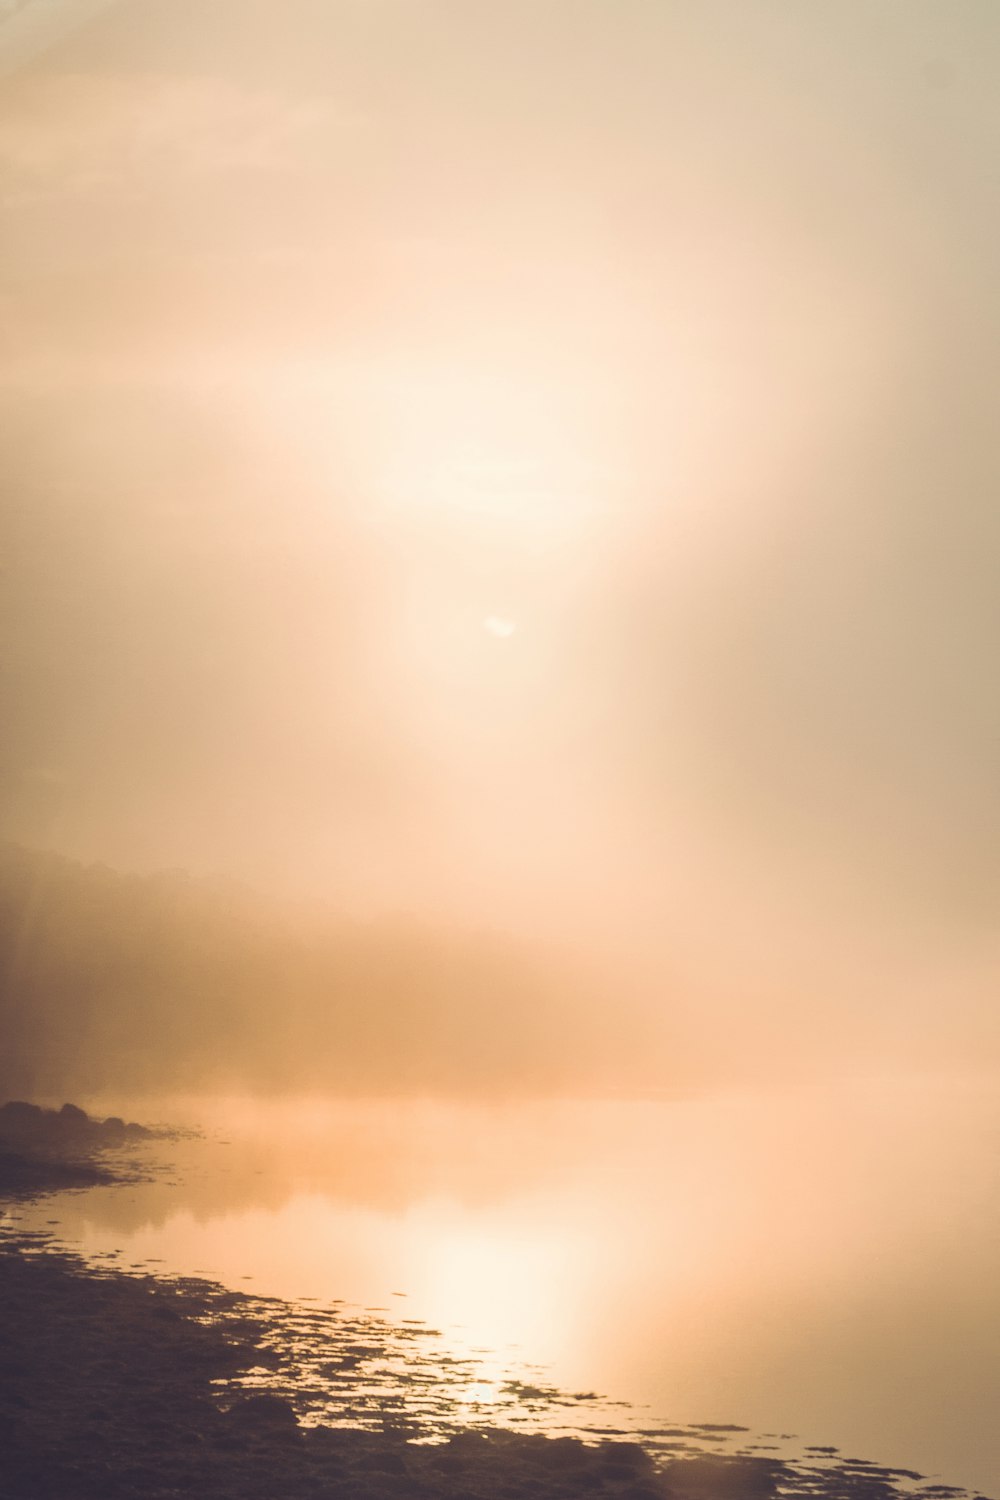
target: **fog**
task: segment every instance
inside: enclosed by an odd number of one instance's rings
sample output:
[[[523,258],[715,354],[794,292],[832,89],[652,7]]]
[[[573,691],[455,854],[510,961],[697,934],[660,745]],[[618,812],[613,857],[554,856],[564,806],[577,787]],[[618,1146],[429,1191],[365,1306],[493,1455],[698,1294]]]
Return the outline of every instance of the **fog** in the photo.
[[[819,5],[578,0],[138,0],[26,4],[0,19],[0,181],[7,234],[0,273],[4,732],[0,748],[5,1090],[49,1096],[202,1086],[381,1093],[675,1095],[833,1075],[993,1069],[998,1061],[1000,514],[995,501],[1000,11],[986,2]]]

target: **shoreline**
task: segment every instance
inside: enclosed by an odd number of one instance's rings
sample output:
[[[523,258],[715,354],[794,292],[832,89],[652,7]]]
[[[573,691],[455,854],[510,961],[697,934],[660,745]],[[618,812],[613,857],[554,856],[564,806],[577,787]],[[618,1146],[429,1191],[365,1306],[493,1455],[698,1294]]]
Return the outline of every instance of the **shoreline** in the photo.
[[[920,1475],[837,1456],[811,1462],[708,1452],[696,1429],[664,1429],[648,1444],[625,1433],[588,1439],[457,1420],[445,1370],[412,1329],[389,1344],[390,1325],[353,1320],[335,1308],[324,1311],[230,1290],[206,1280],[127,1272],[109,1260],[94,1265],[45,1234],[17,1230],[16,1206],[67,1187],[129,1182],[128,1168],[103,1166],[93,1133],[76,1121],[91,1144],[72,1159],[27,1151],[4,1175],[5,1150],[0,1152],[0,1206],[9,1205],[0,1251],[0,1500],[266,1500],[476,1500],[569,1500],[576,1495],[611,1500],[759,1500],[776,1495],[882,1500],[913,1494],[931,1500],[966,1496],[957,1486],[915,1484]]]
[[[471,1495],[542,1500],[578,1493],[618,1500],[663,1500],[667,1495],[768,1497],[788,1475],[785,1466],[769,1459],[679,1458],[661,1467],[639,1443],[606,1439],[596,1443],[500,1428],[467,1427],[429,1441],[418,1425],[386,1410],[380,1431],[360,1426],[302,1424],[287,1386],[288,1364],[267,1347],[262,1301],[212,1285],[95,1268],[47,1243],[44,1235],[13,1232],[0,1241],[0,1450],[4,1454],[3,1500],[91,1500],[99,1495],[129,1500],[172,1500],[188,1495],[210,1500],[262,1497],[440,1497],[445,1500]],[[249,1375],[260,1389],[239,1385]]]

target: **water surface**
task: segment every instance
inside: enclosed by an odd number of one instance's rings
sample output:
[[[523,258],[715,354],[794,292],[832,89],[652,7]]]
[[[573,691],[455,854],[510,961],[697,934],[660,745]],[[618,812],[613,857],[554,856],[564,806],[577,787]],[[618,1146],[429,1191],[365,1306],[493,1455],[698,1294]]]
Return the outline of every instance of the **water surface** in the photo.
[[[634,1422],[744,1424],[763,1450],[784,1435],[1000,1495],[1000,1282],[1000,1105],[990,1080],[921,1079],[751,1097],[650,1103],[510,1103],[487,1106],[418,1101],[163,1101],[131,1105],[131,1114],[201,1124],[205,1134],[148,1148],[163,1168],[145,1182],[60,1195],[20,1210],[19,1229],[45,1227],[89,1256],[159,1272],[205,1275],[242,1291],[329,1304],[406,1329],[433,1329],[441,1350],[467,1370],[464,1398],[480,1413],[507,1400],[512,1377],[631,1403]]]

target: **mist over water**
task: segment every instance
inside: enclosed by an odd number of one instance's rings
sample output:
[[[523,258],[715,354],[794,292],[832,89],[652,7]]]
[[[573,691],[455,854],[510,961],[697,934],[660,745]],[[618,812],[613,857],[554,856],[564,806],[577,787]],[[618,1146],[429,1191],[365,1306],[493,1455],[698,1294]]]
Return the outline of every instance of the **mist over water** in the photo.
[[[179,1177],[59,1203],[65,1229],[95,1252],[119,1245],[289,1294],[385,1300],[397,1280],[430,1319],[465,1318],[486,1345],[513,1339],[565,1379],[695,1419],[797,1431],[1000,1490],[1000,1465],[985,1436],[996,1399],[997,1080],[1000,1075],[1000,724],[996,378],[1000,8],[973,0],[807,6],[751,0],[377,0],[30,0],[0,9],[0,197],[8,230],[0,266],[0,552],[0,1098],[98,1102],[111,1113],[226,1121],[233,1144],[176,1145]]]
[[[149,1180],[49,1199],[18,1224],[42,1227],[101,1263],[148,1272],[208,1276],[238,1290],[340,1306],[348,1316],[431,1330],[446,1357],[476,1368],[455,1391],[470,1420],[511,1420],[511,1382],[591,1396],[544,1415],[558,1430],[592,1422],[653,1432],[672,1424],[740,1424],[750,1432],[716,1440],[793,1453],[816,1444],[995,1494],[1000,1464],[993,1414],[1000,1371],[1000,1303],[991,1272],[1000,1225],[995,1158],[1000,1126],[995,1090],[958,1081],[882,1082],[673,1103],[352,1101],[144,1100],[173,1120],[200,1119],[208,1135],[147,1148],[169,1167]]]

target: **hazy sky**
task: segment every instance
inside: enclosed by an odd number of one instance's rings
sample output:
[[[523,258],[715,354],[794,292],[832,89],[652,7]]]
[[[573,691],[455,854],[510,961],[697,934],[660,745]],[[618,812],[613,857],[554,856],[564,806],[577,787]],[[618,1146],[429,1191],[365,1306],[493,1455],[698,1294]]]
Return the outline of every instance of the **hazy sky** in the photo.
[[[5,836],[133,870],[178,865],[360,910],[550,935],[628,962],[652,994],[681,969],[744,993],[866,994],[894,984],[912,1006],[961,1008],[974,1049],[992,1025],[1000,864],[1000,539],[996,447],[1000,8],[991,0],[727,0],[126,0],[118,5],[31,0],[0,25],[3,536],[2,789]]]

